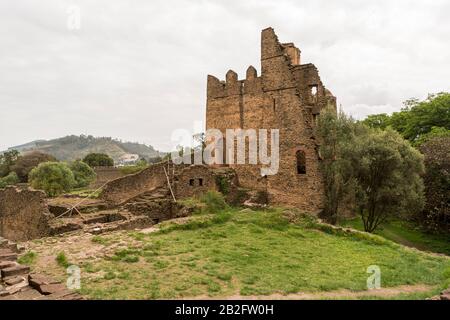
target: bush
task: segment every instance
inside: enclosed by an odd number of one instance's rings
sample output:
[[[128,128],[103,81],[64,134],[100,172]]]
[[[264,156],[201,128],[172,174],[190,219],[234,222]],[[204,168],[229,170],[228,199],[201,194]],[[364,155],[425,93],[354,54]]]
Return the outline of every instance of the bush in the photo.
[[[56,196],[69,191],[73,188],[76,183],[74,175],[67,164],[58,162],[46,162],[41,164],[30,172],[29,177],[29,181],[32,187],[36,189],[40,189],[45,191],[48,196]]]
[[[19,178],[20,182],[28,182],[28,176],[32,169],[38,166],[40,163],[52,161],[57,161],[54,157],[50,155],[36,151],[18,157],[17,161],[15,163],[10,169],[15,172]]]
[[[209,191],[201,197],[200,200],[206,205],[205,210],[209,213],[217,213],[227,208],[228,208],[228,206],[224,198],[223,194],[220,193],[215,191]]]
[[[75,183],[74,187],[76,188],[80,188],[88,186],[89,184],[95,180],[96,176],[95,172],[94,171],[90,166],[85,163],[81,161],[74,161],[69,166],[74,175]]]
[[[9,185],[13,185],[18,183],[19,181],[19,179],[16,173],[15,172],[11,172],[6,177],[0,178],[0,188],[3,188]]]
[[[92,168],[95,167],[104,166],[108,167],[109,166],[114,166],[114,161],[111,157],[106,154],[100,153],[91,153],[86,156],[82,161],[87,164]]]
[[[222,176],[216,176],[216,184],[220,192],[225,195],[229,195],[228,194],[230,190],[230,184],[226,177]]]

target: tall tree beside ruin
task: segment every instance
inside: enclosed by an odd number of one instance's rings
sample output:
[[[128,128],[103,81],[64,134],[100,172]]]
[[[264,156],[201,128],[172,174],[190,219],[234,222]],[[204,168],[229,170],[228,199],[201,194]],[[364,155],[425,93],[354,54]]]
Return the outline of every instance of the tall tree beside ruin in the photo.
[[[350,162],[350,173],[356,181],[355,200],[357,210],[363,221],[365,231],[372,232],[390,216],[411,215],[421,210],[424,204],[423,182],[420,176],[424,171],[423,158],[419,151],[415,149],[396,132],[390,128],[386,130],[371,130],[366,134],[358,135],[353,142],[352,148],[348,148],[342,156]]]
[[[333,107],[329,107],[324,109],[319,117],[317,131],[320,138],[320,152],[322,172],[324,176],[325,192],[325,198],[324,209],[322,215],[329,223],[336,224],[338,219],[339,211],[346,195],[350,193],[347,189],[352,185],[353,180],[347,168],[349,164],[348,160],[342,157],[343,150],[355,139],[354,134],[356,124],[351,118],[347,116],[340,110],[337,114]]]
[[[324,177],[326,201],[323,216],[331,223],[336,223],[341,210],[356,210],[363,220],[365,231],[372,232],[389,217],[402,214],[413,214],[422,208],[424,201],[422,180],[420,176],[424,170],[422,155],[415,149],[395,131],[391,129],[382,130],[369,128],[365,124],[355,121],[341,112],[337,114],[329,108],[320,115],[317,129],[320,137],[320,152]]]

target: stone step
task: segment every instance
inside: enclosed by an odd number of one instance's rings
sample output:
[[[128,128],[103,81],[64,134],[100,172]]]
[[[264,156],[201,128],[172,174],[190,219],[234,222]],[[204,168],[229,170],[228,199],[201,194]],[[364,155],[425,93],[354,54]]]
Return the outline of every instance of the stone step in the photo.
[[[0,271],[6,268],[8,268],[18,265],[16,262],[12,261],[4,261],[0,262]]]
[[[6,285],[11,286],[18,284],[27,280],[22,276],[14,276],[12,277],[4,278],[3,281]]]
[[[0,253],[0,261],[16,261],[18,257],[17,253],[11,252],[6,252],[4,253]]]
[[[1,271],[2,278],[11,277],[11,276],[26,275],[30,272],[30,267],[21,265],[17,265],[15,266],[3,269]]]
[[[39,287],[38,291],[42,294],[44,295],[48,295],[67,291],[66,286],[60,283],[55,283],[57,284],[44,284],[40,286]]]

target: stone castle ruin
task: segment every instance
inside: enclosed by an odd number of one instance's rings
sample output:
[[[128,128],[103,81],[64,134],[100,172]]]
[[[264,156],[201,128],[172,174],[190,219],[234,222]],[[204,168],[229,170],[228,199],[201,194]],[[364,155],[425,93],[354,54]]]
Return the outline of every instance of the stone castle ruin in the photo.
[[[280,43],[273,29],[268,27],[261,32],[261,73],[259,77],[256,70],[252,65],[247,69],[246,78],[238,81],[238,75],[232,70],[227,72],[225,81],[221,81],[214,76],[208,75],[207,91],[206,129],[220,129],[224,137],[227,129],[279,129],[280,134],[279,155],[280,160],[278,173],[274,175],[260,176],[260,166],[250,164],[240,164],[230,165],[236,172],[241,186],[267,191],[274,202],[296,206],[307,211],[316,212],[322,208],[324,189],[319,164],[318,142],[315,132],[316,121],[320,111],[328,105],[336,107],[336,99],[329,90],[325,88],[314,64],[301,64],[301,51],[291,43]]]
[[[251,65],[248,69],[244,80],[238,80],[237,74],[230,70],[226,75],[226,81],[208,75],[207,86],[206,129],[218,129],[226,136],[226,129],[278,129],[280,134],[279,152],[280,158],[278,174],[262,176],[259,164],[198,165],[176,164],[170,161],[161,162],[134,174],[117,177],[115,172],[106,171],[105,176],[113,179],[105,184],[98,199],[86,199],[71,195],[47,200],[41,191],[11,187],[0,190],[0,235],[15,241],[21,241],[75,231],[98,233],[120,229],[142,228],[166,220],[189,215],[192,211],[177,200],[203,194],[210,190],[222,191],[229,202],[251,205],[259,198],[272,203],[294,206],[312,213],[320,211],[323,205],[324,189],[320,169],[319,143],[315,133],[316,120],[322,109],[329,105],[336,107],[336,99],[323,85],[314,64],[301,64],[301,51],[291,43],[281,44],[272,28],[262,30],[261,41],[261,75]]]

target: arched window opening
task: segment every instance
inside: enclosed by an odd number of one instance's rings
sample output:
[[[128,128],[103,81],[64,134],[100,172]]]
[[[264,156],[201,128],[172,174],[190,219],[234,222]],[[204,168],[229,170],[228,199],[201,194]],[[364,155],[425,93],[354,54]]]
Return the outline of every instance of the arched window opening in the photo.
[[[297,174],[306,174],[306,159],[304,151],[300,150],[299,149],[296,153],[296,160]]]

